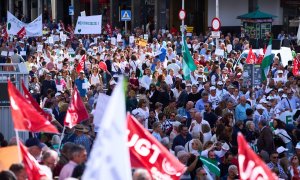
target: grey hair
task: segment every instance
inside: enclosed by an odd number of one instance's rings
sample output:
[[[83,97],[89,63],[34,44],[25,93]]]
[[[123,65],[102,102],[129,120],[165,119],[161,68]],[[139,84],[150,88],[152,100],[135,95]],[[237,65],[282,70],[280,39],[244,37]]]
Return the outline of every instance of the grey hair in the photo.
[[[78,156],[81,152],[86,150],[84,146],[80,145],[75,145],[71,150],[70,152],[71,156],[70,160],[71,158],[71,160],[75,158],[74,157]]]
[[[57,161],[58,159],[58,153],[56,151],[49,149],[45,151],[44,151],[42,155],[42,161],[44,161],[50,157],[54,157]]]
[[[148,171],[144,169],[139,168],[141,169],[136,169],[133,174],[133,180],[151,180],[151,177]]]

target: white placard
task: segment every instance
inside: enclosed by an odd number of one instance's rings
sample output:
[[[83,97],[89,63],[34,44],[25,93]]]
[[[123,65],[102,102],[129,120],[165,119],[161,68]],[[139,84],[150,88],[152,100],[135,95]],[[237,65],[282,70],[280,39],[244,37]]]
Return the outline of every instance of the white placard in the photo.
[[[1,54],[1,56],[5,56],[6,58],[7,54],[7,51],[2,51]]]
[[[61,38],[61,41],[64,42],[66,41],[67,37],[67,35],[63,34]]]
[[[111,37],[111,44],[116,45],[116,38],[115,37]]]
[[[215,52],[216,55],[219,56],[224,56],[224,50],[222,49],[216,49]]]
[[[95,42],[97,46],[97,38],[94,38],[94,44]]]
[[[134,36],[130,36],[129,39],[129,43],[132,44],[134,43]]]
[[[94,16],[79,16],[77,21],[74,33],[77,34],[101,34],[102,24],[102,15],[98,15]]]
[[[63,31],[60,31],[60,37],[61,39],[63,35]]]
[[[122,35],[121,34],[117,34],[117,42],[121,42],[122,40]]]
[[[147,40],[148,40],[148,34],[144,34],[144,39]]]
[[[80,12],[81,16],[86,16],[86,12],[85,11],[81,11],[83,12]]]
[[[13,56],[14,54],[15,53],[10,51],[9,54],[9,56]]]
[[[60,40],[59,35],[54,35],[53,37],[53,41],[56,42]]]
[[[43,45],[38,45],[37,48],[37,52],[42,52],[43,50]]]
[[[226,47],[228,53],[230,53],[232,50],[232,45],[230,44],[229,43]]]
[[[89,83],[87,82],[88,83],[83,83],[82,85],[82,89],[88,89],[89,87]]]
[[[20,51],[20,55],[22,56],[26,56],[26,51]]]
[[[188,37],[191,37],[192,35],[192,33],[186,33],[187,38]]]
[[[52,36],[50,37],[48,37],[48,43],[50,44],[54,44],[54,40]]]
[[[62,93],[63,89],[63,86],[61,85],[56,85],[57,91],[61,91]]]

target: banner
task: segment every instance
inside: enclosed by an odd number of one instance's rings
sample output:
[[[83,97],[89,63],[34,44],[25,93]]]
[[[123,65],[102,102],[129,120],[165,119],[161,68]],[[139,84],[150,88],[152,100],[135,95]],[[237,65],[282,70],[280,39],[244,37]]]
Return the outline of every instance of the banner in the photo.
[[[7,12],[7,33],[10,35],[17,35],[18,31],[19,32],[24,26],[26,30],[26,36],[29,37],[43,36],[42,29],[42,15],[38,16],[35,20],[28,24],[25,23],[16,18],[14,15],[9,12]]]
[[[102,15],[98,15],[94,16],[79,16],[76,25],[75,30],[75,34],[101,34],[102,24]]]
[[[238,157],[239,169],[240,179],[244,180],[249,179],[270,179],[274,180],[278,179],[274,173],[271,170],[256,154],[250,147],[245,139],[241,133],[239,133],[237,138],[238,142]]]
[[[132,168],[144,168],[149,171],[153,179],[175,180],[179,180],[181,175],[185,172],[186,168],[178,159],[174,156],[157,140],[151,135],[149,131],[144,128],[132,115],[127,115],[128,139],[128,145],[130,149],[130,156],[131,164]]]

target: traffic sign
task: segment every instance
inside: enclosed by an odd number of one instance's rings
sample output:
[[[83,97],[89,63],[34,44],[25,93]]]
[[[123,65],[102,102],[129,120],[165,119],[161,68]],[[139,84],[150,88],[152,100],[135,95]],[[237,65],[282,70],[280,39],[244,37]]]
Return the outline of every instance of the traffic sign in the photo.
[[[74,6],[69,6],[69,15],[74,15]]]
[[[211,26],[213,31],[219,31],[220,27],[221,27],[221,23],[219,18],[213,18],[212,23],[211,21]]]
[[[121,21],[131,21],[131,10],[121,10]]]
[[[180,10],[178,16],[179,14],[179,19],[182,20],[184,20],[186,16],[186,12],[182,9]]]
[[[214,38],[220,38],[220,31],[212,31],[211,33],[211,37]]]

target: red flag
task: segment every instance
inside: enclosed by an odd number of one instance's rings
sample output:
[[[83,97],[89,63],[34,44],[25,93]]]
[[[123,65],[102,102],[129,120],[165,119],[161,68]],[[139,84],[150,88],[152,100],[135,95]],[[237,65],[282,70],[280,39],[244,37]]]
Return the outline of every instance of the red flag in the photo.
[[[54,125],[53,125],[32,106],[32,104],[28,103],[28,102],[10,81],[8,81],[8,89],[10,101],[11,111],[12,117],[14,124],[14,128],[17,130],[35,132],[41,132],[58,133],[58,131]]]
[[[298,76],[299,72],[298,65],[299,67],[299,63],[297,58],[295,57],[293,61],[293,70],[292,71],[294,76]]]
[[[3,30],[2,32],[3,40],[6,41],[8,40],[7,25],[6,24],[4,29],[3,27]]]
[[[180,179],[180,176],[185,172],[186,168],[183,164],[179,162],[179,160],[175,157],[157,140],[132,116],[128,114],[127,118],[128,126],[128,145],[130,149],[130,153],[131,165],[134,168],[143,168],[147,169],[154,179]]]
[[[270,169],[252,150],[241,133],[239,133],[238,136],[238,157],[239,169],[240,179],[244,180],[249,179],[265,179],[274,180],[279,178],[270,170]]]
[[[256,63],[256,57],[255,52],[254,54],[251,47],[248,53],[248,55],[246,61],[247,64],[254,64],[255,61]]]
[[[99,61],[99,68],[103,70],[103,71],[107,71],[107,66],[105,62],[101,61],[100,63]]]
[[[23,159],[23,163],[25,167],[26,172],[28,177],[28,180],[38,180],[42,178],[40,177],[45,177],[46,175],[40,168],[40,166],[36,159],[30,154],[25,146],[20,141],[20,149]]]
[[[259,54],[257,61],[255,64],[261,64],[264,57],[264,55],[266,51],[266,45],[265,45],[263,50],[263,54]]]
[[[26,37],[26,31],[25,27],[22,27],[18,33],[17,32],[18,37],[22,39],[25,35]]]
[[[52,120],[52,116],[44,111],[39,105],[37,102],[32,96],[28,90],[25,86],[23,80],[22,82],[22,87],[24,94],[24,96],[29,104],[30,104],[42,115],[48,120],[50,121]]]
[[[77,73],[81,73],[79,72],[82,71],[84,67],[84,63],[86,60],[86,55],[83,55],[81,58],[79,63],[76,68]]]
[[[89,117],[88,113],[76,87],[75,85],[71,101],[69,106],[67,112],[64,122],[64,125],[70,128],[83,121],[83,120],[87,120]]]

